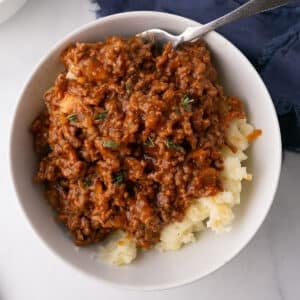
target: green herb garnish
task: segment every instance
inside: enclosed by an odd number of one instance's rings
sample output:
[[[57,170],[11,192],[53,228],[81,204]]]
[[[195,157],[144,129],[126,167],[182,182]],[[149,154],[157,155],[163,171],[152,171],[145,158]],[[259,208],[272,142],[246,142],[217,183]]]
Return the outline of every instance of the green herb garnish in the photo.
[[[169,149],[173,148],[174,149],[179,150],[183,150],[183,147],[177,144],[170,140],[166,140],[165,143],[166,147]]]
[[[88,179],[85,179],[83,183],[86,188],[90,187],[92,184],[92,182],[90,178],[86,178]]]
[[[125,86],[127,92],[129,92],[132,88],[132,84],[128,83],[126,83]]]
[[[178,116],[179,115],[181,114],[180,110],[181,109],[177,108],[176,107],[175,112]]]
[[[113,183],[117,184],[118,185],[119,185],[123,182],[124,178],[124,174],[121,170],[121,172],[119,172],[116,174],[115,175],[113,179]]]
[[[118,144],[115,142],[111,140],[107,140],[109,141],[103,141],[102,144],[104,147],[109,148],[114,148],[118,147]]]
[[[144,143],[145,146],[154,147],[155,145],[155,144],[152,138],[150,137],[148,137],[146,141]]]
[[[182,105],[185,111],[190,112],[191,110],[191,103],[195,102],[194,101],[193,99],[189,99],[191,98],[187,95],[185,95],[182,102]]]
[[[98,113],[98,115],[93,119],[98,120],[105,120],[107,118],[108,110],[105,110]]]
[[[67,116],[67,119],[72,122],[76,122],[77,120],[77,115],[75,114],[71,114]]]

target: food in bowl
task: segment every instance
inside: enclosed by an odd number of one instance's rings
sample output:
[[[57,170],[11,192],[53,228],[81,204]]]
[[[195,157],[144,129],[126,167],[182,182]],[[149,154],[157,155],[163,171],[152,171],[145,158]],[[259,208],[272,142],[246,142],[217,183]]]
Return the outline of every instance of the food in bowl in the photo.
[[[60,57],[66,68],[56,79],[54,86],[45,93],[44,98],[47,109],[39,115],[32,125],[36,152],[39,158],[39,168],[34,179],[44,184],[47,199],[57,213],[57,219],[62,222],[73,236],[75,244],[79,246],[97,243],[113,233],[115,237],[101,250],[101,258],[116,264],[128,264],[136,257],[136,247],[147,249],[154,247],[164,250],[177,249],[183,245],[194,240],[197,233],[205,227],[218,231],[227,230],[233,218],[232,207],[239,202],[242,179],[250,180],[251,176],[240,163],[248,157],[243,152],[248,147],[248,143],[262,133],[247,123],[242,103],[238,98],[225,95],[217,80],[217,73],[211,62],[209,50],[203,41],[182,44],[175,51],[169,43],[161,49],[137,37],[127,38],[111,37],[99,43],[78,43],[67,48]]]

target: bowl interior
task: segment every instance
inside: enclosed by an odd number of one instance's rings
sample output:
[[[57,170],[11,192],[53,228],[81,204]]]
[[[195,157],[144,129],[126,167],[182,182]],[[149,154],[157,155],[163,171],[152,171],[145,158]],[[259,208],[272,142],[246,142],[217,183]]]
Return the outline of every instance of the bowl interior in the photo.
[[[106,35],[119,35],[128,36],[149,28],[162,28],[174,32],[180,32],[188,26],[197,25],[196,22],[177,16],[167,14],[150,12],[133,12],[108,17],[94,22],[71,34],[51,50],[38,66],[27,83],[20,98],[13,122],[11,141],[11,162],[13,178],[20,203],[31,224],[39,236],[55,253],[75,267],[97,278],[125,287],[141,289],[156,289],[172,287],[187,283],[202,277],[217,269],[236,255],[247,243],[255,233],[264,219],[271,205],[277,185],[281,161],[281,149],[280,134],[277,119],[271,99],[261,79],[245,57],[229,42],[213,31],[204,38],[211,49],[219,74],[220,80],[228,93],[239,96],[245,102],[248,118],[257,128],[263,129],[263,136],[254,143],[249,152],[248,169],[255,175],[252,184],[243,183],[242,204],[234,210],[236,217],[234,221],[232,232],[221,235],[217,235],[211,232],[203,232],[197,243],[184,247],[181,251],[161,253],[152,250],[142,254],[133,264],[122,267],[110,266],[91,258],[95,251],[95,247],[84,248],[77,251],[67,235],[52,219],[52,213],[43,195],[42,189],[31,181],[37,164],[32,144],[32,137],[29,131],[30,124],[43,107],[42,95],[52,84],[61,67],[59,61],[59,54],[69,43],[77,41],[84,41],[88,42],[102,40]]]

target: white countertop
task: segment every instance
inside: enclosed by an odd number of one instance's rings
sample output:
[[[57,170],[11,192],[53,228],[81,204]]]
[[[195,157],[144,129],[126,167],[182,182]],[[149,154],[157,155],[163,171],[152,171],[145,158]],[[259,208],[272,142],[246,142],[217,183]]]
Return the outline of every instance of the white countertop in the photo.
[[[126,300],[169,299],[196,299],[265,300],[300,300],[299,269],[300,271],[300,154],[285,153],[279,188],[272,208],[262,227],[251,242],[241,254],[220,270],[200,281],[184,287],[166,291],[145,293],[116,289],[82,275],[56,258],[36,236],[19,210],[8,171],[8,145],[9,129],[18,94],[23,84],[35,65],[45,53],[56,41],[75,28],[94,19],[93,7],[88,0],[28,0],[24,7],[11,19],[0,26],[0,126],[2,141],[0,149],[0,164],[1,170],[0,185],[1,197],[0,222],[0,300],[37,300],[70,299],[74,300],[91,299],[122,299]]]

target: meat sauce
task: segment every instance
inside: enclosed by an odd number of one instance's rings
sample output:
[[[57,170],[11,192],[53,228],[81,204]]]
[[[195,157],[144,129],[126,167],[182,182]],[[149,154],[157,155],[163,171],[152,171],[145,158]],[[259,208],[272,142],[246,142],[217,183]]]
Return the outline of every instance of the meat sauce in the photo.
[[[53,86],[44,95],[45,109],[32,124],[36,152],[39,158],[39,167],[35,177],[36,182],[44,183],[46,196],[56,213],[58,218],[73,235],[75,243],[80,246],[100,241],[109,233],[120,228],[129,234],[141,248],[149,248],[158,242],[162,228],[169,223],[182,220],[186,210],[194,198],[213,195],[223,190],[220,176],[223,166],[221,151],[223,144],[233,148],[226,139],[225,131],[232,119],[245,117],[240,99],[224,95],[222,88],[217,81],[217,72],[212,64],[210,52],[203,41],[182,44],[175,51],[169,43],[159,50],[155,45],[136,37],[124,38],[114,36],[97,43],[79,43],[69,46],[60,56],[66,70],[58,75]]]

